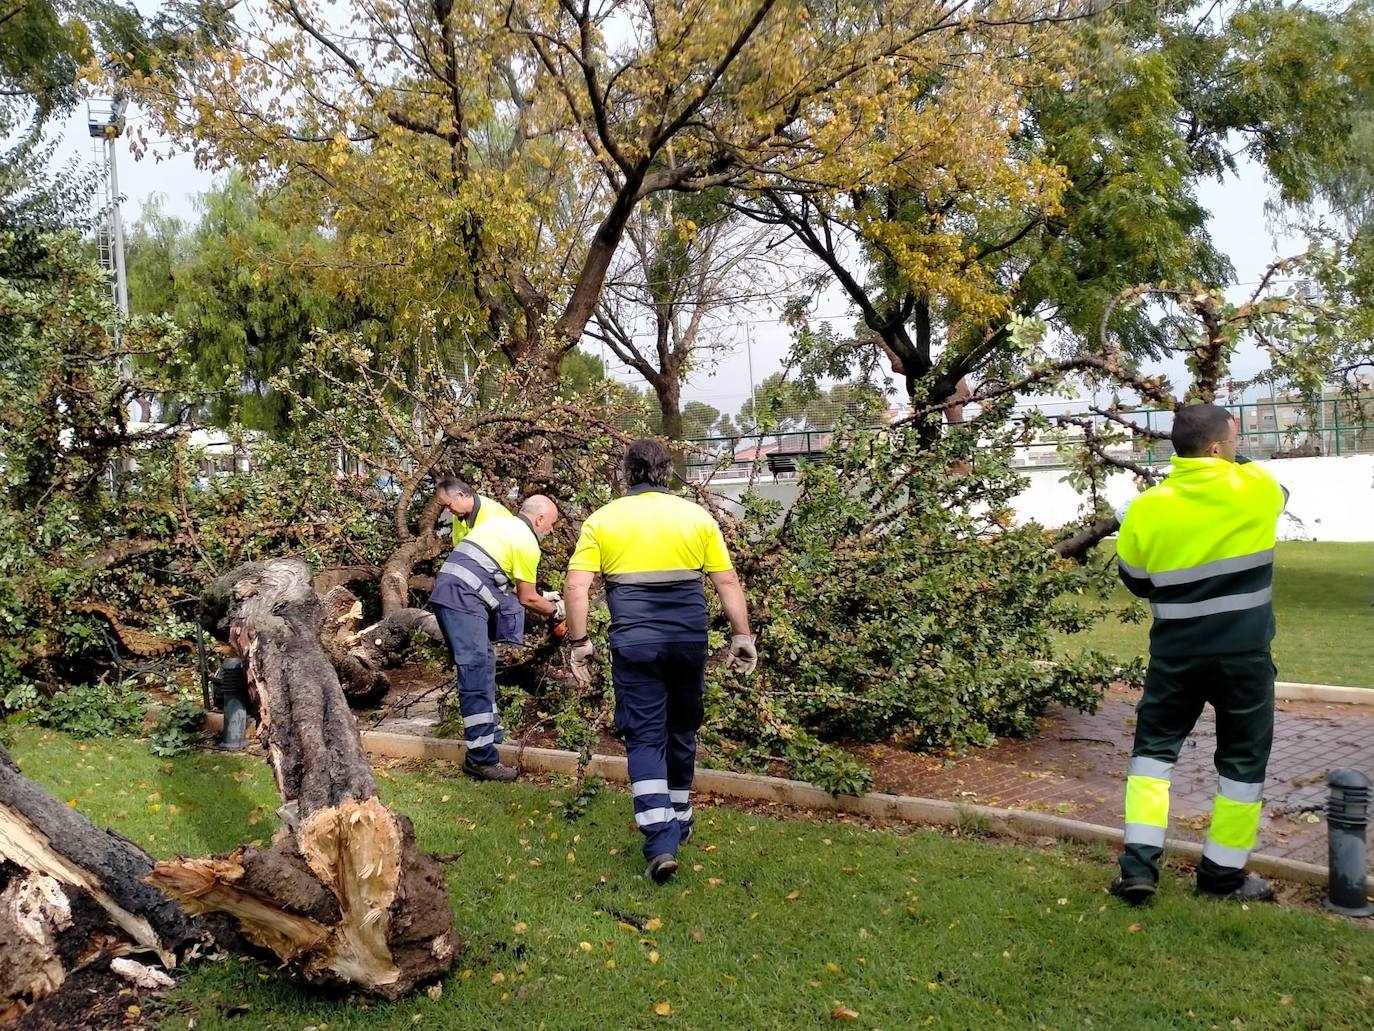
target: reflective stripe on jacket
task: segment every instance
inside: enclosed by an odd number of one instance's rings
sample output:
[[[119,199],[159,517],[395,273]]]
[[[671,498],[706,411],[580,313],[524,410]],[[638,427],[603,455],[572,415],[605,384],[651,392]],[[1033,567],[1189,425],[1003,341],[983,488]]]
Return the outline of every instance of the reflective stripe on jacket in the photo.
[[[492,520],[480,525],[454,548],[438,573],[429,599],[430,604],[468,612],[486,611],[492,618],[492,640],[520,643],[523,639],[525,610],[514,594],[516,579],[534,583],[539,554],[539,542],[527,520],[517,516]]]

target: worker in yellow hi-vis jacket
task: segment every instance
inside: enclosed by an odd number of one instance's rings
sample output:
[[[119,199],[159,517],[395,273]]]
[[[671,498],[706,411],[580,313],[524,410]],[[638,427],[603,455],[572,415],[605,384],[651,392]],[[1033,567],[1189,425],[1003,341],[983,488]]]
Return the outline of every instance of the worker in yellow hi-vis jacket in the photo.
[[[1274,891],[1264,879],[1244,870],[1259,828],[1265,772],[1272,743],[1275,669],[1269,651],[1275,628],[1271,597],[1277,522],[1286,502],[1286,492],[1265,470],[1236,457],[1238,426],[1227,411],[1214,405],[1193,405],[1175,412],[1172,437],[1176,452],[1168,478],[1135,498],[1122,517],[1117,549],[1120,577],[1131,591],[1151,604],[1150,658],[1126,784],[1124,848],[1110,892],[1136,905],[1155,894],[1167,826],[1170,779],[1181,748],[1207,703],[1216,711],[1218,784],[1211,821],[1197,873],[1197,892],[1208,897],[1261,901],[1272,899]]]
[[[695,824],[690,792],[694,780],[697,733],[704,716],[705,671],[708,654],[708,611],[704,585],[708,578],[716,589],[732,631],[727,662],[743,676],[753,671],[759,658],[749,624],[746,599],[716,519],[702,507],[669,491],[674,465],[663,444],[648,437],[630,444],[622,468],[628,492],[591,514],[583,524],[565,583],[570,668],[581,684],[590,684],[594,647],[587,634],[589,590],[597,573],[604,577],[611,620],[609,639],[616,728],[624,736],[636,824],[642,833],[647,876],[657,884],[665,884],[677,873],[677,850],[690,839]]]

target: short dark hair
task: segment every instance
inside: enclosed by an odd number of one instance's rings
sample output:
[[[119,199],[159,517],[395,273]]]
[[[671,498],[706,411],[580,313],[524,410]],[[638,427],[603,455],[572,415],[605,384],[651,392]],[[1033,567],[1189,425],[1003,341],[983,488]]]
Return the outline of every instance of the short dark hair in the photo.
[[[1228,436],[1233,417],[1226,409],[1212,404],[1198,404],[1180,408],[1175,411],[1171,435],[1176,454],[1182,457],[1198,457],[1206,454],[1211,445],[1223,440]]]
[[[440,491],[452,497],[474,494],[473,489],[463,480],[455,476],[444,476],[436,479],[436,491]]]
[[[630,444],[624,457],[622,472],[627,488],[645,484],[661,487],[669,486],[674,469],[671,457],[663,444],[655,438],[641,438]]]

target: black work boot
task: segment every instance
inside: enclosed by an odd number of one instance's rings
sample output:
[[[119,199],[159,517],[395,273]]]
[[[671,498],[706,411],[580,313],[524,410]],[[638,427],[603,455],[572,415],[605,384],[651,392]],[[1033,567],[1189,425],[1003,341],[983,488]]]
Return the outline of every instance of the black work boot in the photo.
[[[478,780],[487,781],[508,782],[516,780],[518,776],[518,772],[516,768],[503,765],[499,761],[491,764],[480,765],[474,762],[469,755],[465,755],[463,763],[463,772],[470,777]]]
[[[1157,891],[1157,884],[1153,879],[1142,877],[1126,877],[1119,873],[1109,884],[1109,893],[1133,906],[1139,906],[1149,901]]]
[[[1229,892],[1219,892],[1207,890],[1200,885],[1196,888],[1196,894],[1200,897],[1213,900],[1231,900],[1245,903],[1274,901],[1275,897],[1275,889],[1262,877],[1253,873],[1246,873],[1245,878],[1240,886]]]
[[[668,883],[674,876],[678,868],[677,860],[673,854],[664,853],[654,857],[649,862],[645,873],[655,884],[660,885]]]

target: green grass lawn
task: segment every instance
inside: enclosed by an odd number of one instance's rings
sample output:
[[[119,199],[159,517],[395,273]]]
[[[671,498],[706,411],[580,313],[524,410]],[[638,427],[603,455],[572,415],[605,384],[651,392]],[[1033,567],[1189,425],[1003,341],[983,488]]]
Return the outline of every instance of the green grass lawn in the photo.
[[[1283,542],[1278,545],[1274,585],[1277,633],[1274,645],[1274,657],[1280,680],[1374,688],[1374,575],[1374,543]],[[1123,660],[1148,654],[1148,612],[1145,619],[1136,623],[1107,619],[1088,633],[1066,638],[1066,649],[1092,647]],[[1118,587],[1117,596],[1123,609],[1133,601],[1124,588]]]
[[[441,764],[414,771],[381,771],[382,797],[413,818],[422,848],[463,855],[446,868],[457,924],[467,944],[439,999],[422,996],[394,1004],[332,1001],[302,993],[264,966],[238,960],[198,964],[177,990],[167,1027],[230,1028],[533,1028],[614,1030],[624,1028],[793,1028],[847,1026],[840,1008],[855,1011],[861,1028],[1069,1028],[1285,1027],[1367,1028],[1374,1008],[1374,932],[1307,909],[1209,904],[1192,899],[1185,882],[1170,877],[1154,906],[1132,911],[1104,894],[1111,858],[954,839],[937,833],[878,831],[837,823],[771,819],[727,808],[699,807],[697,840],[683,850],[684,870],[668,889],[645,882],[627,796],[607,789],[576,824],[556,815],[567,792],[541,785],[474,785]],[[205,753],[171,761],[152,758],[141,741],[78,742],[54,733],[28,730],[16,733],[13,752],[26,773],[103,824],[112,825],[157,856],[227,850],[248,838],[269,839],[276,825],[271,773],[260,760]],[[639,931],[625,917],[649,922]]]

